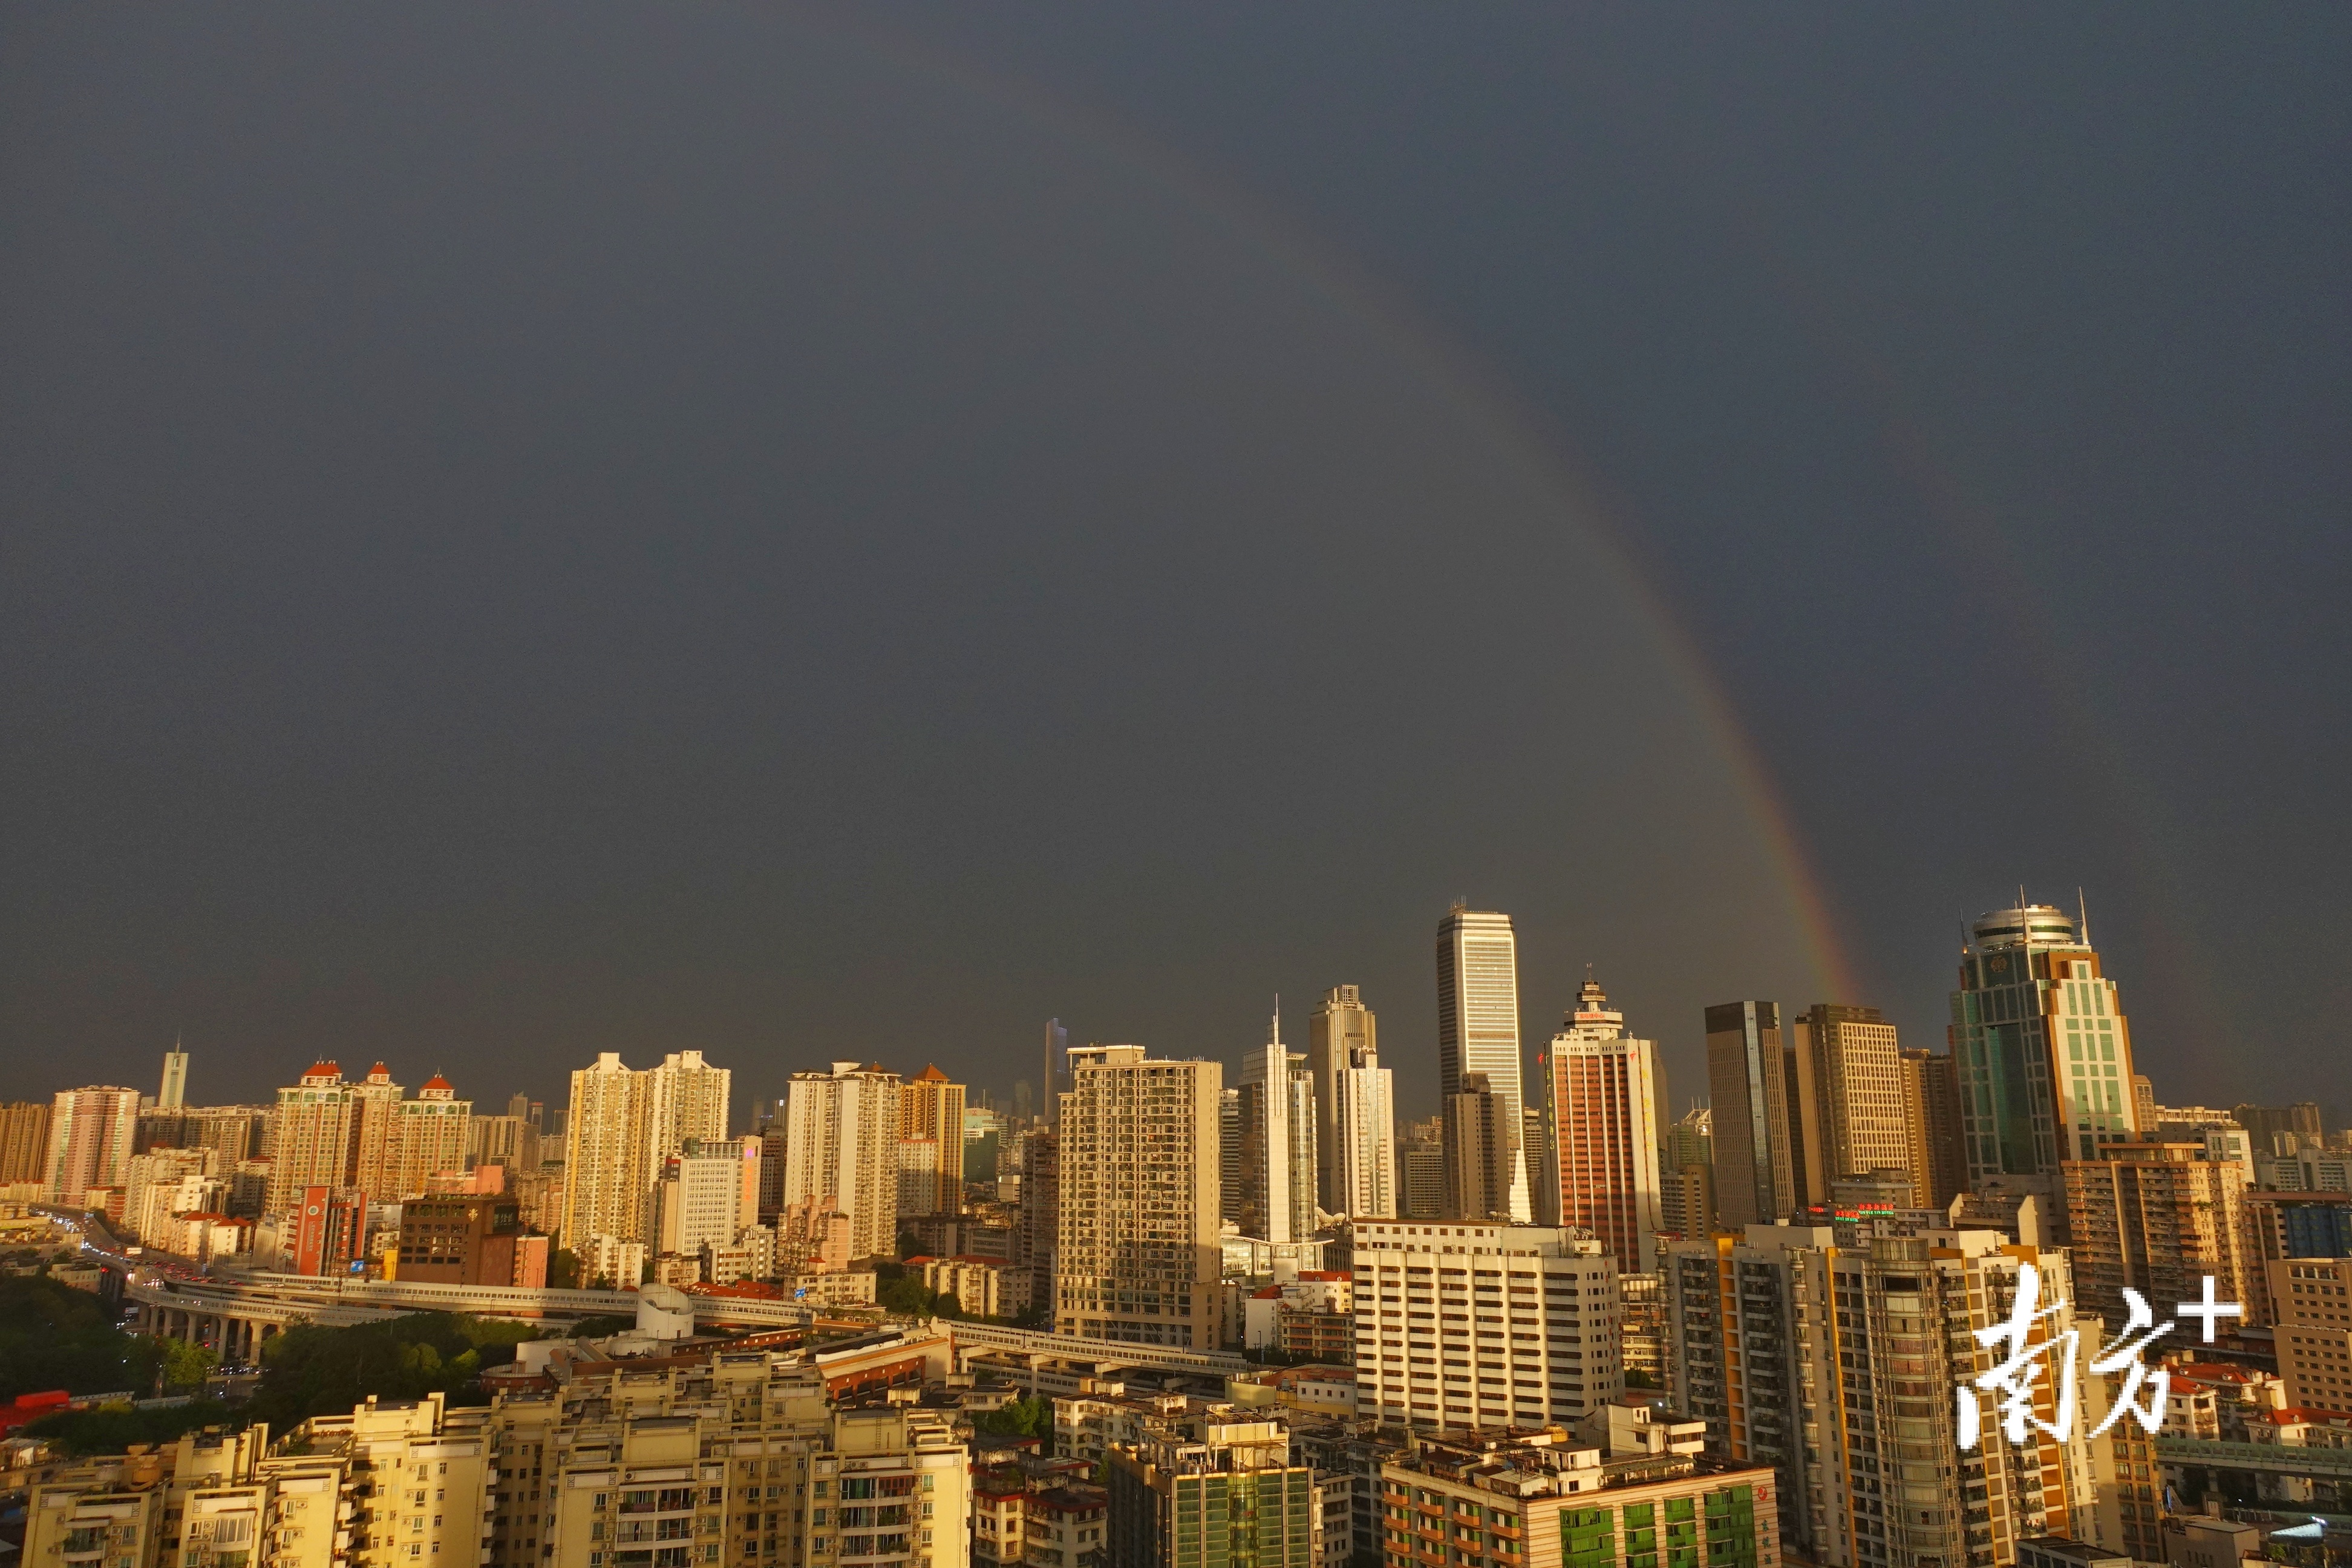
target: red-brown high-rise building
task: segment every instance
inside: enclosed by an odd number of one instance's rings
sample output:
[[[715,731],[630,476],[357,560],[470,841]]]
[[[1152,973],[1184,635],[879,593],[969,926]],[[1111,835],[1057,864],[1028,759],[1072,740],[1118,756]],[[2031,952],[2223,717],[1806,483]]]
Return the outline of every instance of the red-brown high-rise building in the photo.
[[[44,1177],[52,1201],[66,1205],[79,1205],[93,1188],[120,1192],[126,1181],[134,1144],[142,1096],[135,1089],[109,1086],[59,1091],[51,1105]]]
[[[1656,1048],[1654,1042],[1624,1037],[1622,1013],[1609,1009],[1601,986],[1589,977],[1580,989],[1579,1002],[1543,1055],[1542,1076],[1550,1169],[1537,1175],[1550,1187],[1538,1205],[1538,1216],[1549,1218],[1556,1197],[1559,1224],[1590,1230],[1626,1272],[1649,1272],[1656,1267],[1661,1206]]]

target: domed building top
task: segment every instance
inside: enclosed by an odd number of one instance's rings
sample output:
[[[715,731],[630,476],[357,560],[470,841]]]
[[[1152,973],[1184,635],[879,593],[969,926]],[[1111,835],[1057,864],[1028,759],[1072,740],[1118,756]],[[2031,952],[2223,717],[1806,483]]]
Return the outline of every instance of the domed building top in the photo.
[[[383,1084],[391,1082],[391,1076],[388,1067],[379,1059],[371,1068],[366,1077],[366,1081],[373,1084]]]
[[[301,1082],[308,1083],[315,1080],[341,1083],[341,1074],[338,1064],[331,1058],[321,1058],[302,1075]]]
[[[454,1098],[454,1088],[440,1073],[436,1072],[421,1086],[418,1094],[419,1099],[446,1100]]]
[[[947,1082],[950,1081],[946,1074],[934,1064],[929,1064],[920,1073],[917,1074],[912,1081],[922,1082]]]

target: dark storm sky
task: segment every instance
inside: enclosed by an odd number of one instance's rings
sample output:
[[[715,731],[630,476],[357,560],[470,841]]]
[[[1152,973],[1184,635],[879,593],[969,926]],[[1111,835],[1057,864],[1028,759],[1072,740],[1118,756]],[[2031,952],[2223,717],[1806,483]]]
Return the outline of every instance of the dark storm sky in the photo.
[[[195,1052],[194,1098],[257,1098],[321,1052],[498,1100],[591,1058],[699,1047],[736,1070],[739,1105],[838,1055],[943,1068],[1003,1089],[1033,1072],[1038,1024],[1228,1058],[1330,984],[1362,983],[1414,1113],[1433,1091],[1431,931],[1455,895],[1519,918],[1526,1030],[1547,1035],[1588,962],[1667,1058],[1675,1103],[1699,1093],[1699,1009],[1740,995],[1831,1000],[1740,747],[1785,808],[1857,994],[1938,1046],[1958,922],[2018,884],[2070,905],[2080,885],[2161,1098],[2210,1101],[2345,1094],[2352,381],[2352,15],[2340,8],[908,8],[856,13],[428,5],[374,10],[11,7],[0,37],[0,1096],[152,1077],[175,1034]]]

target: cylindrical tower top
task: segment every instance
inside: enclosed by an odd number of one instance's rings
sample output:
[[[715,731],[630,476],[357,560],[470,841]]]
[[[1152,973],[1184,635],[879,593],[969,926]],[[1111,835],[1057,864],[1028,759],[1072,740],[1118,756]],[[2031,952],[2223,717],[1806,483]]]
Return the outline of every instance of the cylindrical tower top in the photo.
[[[1974,922],[1971,933],[1972,943],[1979,952],[2026,946],[2071,946],[2079,942],[2074,921],[2056,906],[2032,904],[1985,912]]]

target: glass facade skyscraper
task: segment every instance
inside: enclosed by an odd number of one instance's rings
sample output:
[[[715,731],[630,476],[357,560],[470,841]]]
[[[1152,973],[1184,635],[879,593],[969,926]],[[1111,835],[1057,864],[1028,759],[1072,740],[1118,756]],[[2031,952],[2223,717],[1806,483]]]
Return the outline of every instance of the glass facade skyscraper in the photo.
[[[1521,1142],[1523,1095],[1514,931],[1507,913],[1472,910],[1456,904],[1442,921],[1436,944],[1439,1015],[1440,1094],[1449,1104],[1471,1074],[1482,1075],[1499,1103],[1496,1120],[1508,1144],[1504,1158],[1508,1180],[1507,1215],[1521,1224],[1532,1219],[1531,1194]]]
[[[2049,905],[2023,904],[1980,916],[1961,955],[1958,989],[1951,994],[1950,1044],[1960,1081],[1962,1123],[1970,1186],[1996,1184],[2059,1199],[2062,1161],[2102,1159],[2105,1146],[2137,1138],[2129,1033],[2116,984],[2103,976],[2099,956],[2063,912]]]

